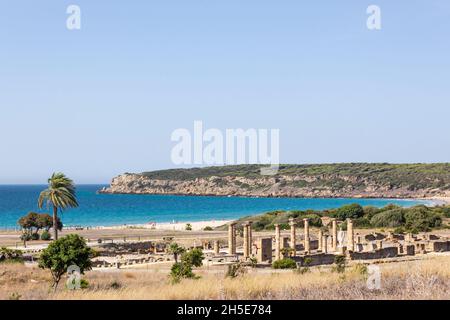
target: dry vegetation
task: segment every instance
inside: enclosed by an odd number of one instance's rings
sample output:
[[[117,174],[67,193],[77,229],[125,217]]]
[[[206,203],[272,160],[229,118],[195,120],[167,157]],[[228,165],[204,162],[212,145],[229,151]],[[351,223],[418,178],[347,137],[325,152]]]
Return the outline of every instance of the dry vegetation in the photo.
[[[22,299],[144,299],[450,299],[450,256],[430,256],[423,260],[398,263],[391,263],[380,265],[382,269],[382,290],[369,290],[366,285],[366,275],[354,267],[349,267],[345,274],[332,273],[329,268],[315,268],[304,274],[295,273],[291,271],[278,273],[272,272],[267,273],[251,272],[234,279],[225,278],[223,273],[212,274],[205,271],[196,271],[203,277],[198,280],[184,280],[180,283],[173,285],[168,282],[167,273],[142,270],[127,270],[108,272],[92,271],[87,273],[85,278],[89,281],[89,289],[74,291],[68,291],[61,286],[55,294],[49,290],[49,276],[48,272],[18,264],[0,264],[0,299],[10,299],[18,296]]]

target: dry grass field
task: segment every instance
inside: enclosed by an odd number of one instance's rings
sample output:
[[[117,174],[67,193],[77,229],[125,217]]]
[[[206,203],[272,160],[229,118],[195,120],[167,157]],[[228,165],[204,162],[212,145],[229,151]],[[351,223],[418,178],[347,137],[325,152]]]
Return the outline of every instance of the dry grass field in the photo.
[[[349,266],[344,274],[334,273],[328,267],[312,268],[309,272],[302,274],[292,271],[275,272],[271,270],[263,272],[252,270],[245,274],[236,278],[225,278],[225,271],[213,273],[201,269],[194,271],[202,277],[197,280],[184,280],[177,284],[170,283],[166,272],[155,270],[133,270],[95,271],[88,272],[84,277],[89,283],[89,288],[70,292],[62,284],[54,294],[49,288],[50,275],[48,271],[19,264],[0,264],[0,299],[86,299],[90,300],[111,299],[280,299],[435,299],[450,299],[450,255],[439,256],[429,256],[422,260],[381,264],[382,278],[380,290],[368,290],[366,283],[367,275],[356,266]]]

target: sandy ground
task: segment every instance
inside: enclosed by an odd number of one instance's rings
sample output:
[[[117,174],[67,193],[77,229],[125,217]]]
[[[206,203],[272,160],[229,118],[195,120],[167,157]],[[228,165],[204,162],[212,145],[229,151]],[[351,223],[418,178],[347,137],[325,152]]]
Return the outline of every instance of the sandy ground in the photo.
[[[126,225],[110,227],[98,227],[98,229],[118,229],[137,228],[157,230],[172,231],[181,231],[186,230],[188,223],[191,227],[192,231],[200,231],[207,227],[215,228],[228,223],[232,220],[211,220],[209,221],[183,222],[161,223],[150,223],[144,224]]]
[[[430,198],[425,198],[422,200],[430,200],[434,202],[436,206],[437,205],[446,205],[450,204],[450,197],[428,197]]]

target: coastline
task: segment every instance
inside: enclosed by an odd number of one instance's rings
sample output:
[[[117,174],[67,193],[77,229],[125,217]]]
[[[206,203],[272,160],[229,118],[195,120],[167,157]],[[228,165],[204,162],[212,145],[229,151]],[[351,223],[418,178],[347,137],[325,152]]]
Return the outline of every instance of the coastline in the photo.
[[[128,224],[105,226],[80,226],[83,228],[103,230],[108,229],[116,230],[135,229],[144,229],[164,231],[185,231],[186,225],[190,224],[192,228],[192,231],[200,231],[207,227],[215,228],[239,219],[240,218],[234,219],[216,219],[197,221],[186,221],[164,222],[141,223],[135,224]],[[427,198],[409,198],[403,199],[393,198],[393,200],[416,201],[428,201],[427,206],[432,207],[450,204],[450,197],[429,197]],[[256,213],[248,216],[250,217],[258,215],[262,213]],[[65,229],[73,229],[76,227],[68,226]],[[364,199],[356,197],[353,199]],[[388,198],[379,198],[383,200]]]
[[[187,223],[191,225],[192,231],[202,231],[205,227],[209,227],[214,228],[219,227],[234,220],[227,220],[213,219],[215,220],[193,221],[186,221],[164,222],[159,223],[155,222],[143,224],[128,224],[109,226],[81,227],[83,228],[87,228],[91,230],[103,230],[107,229],[114,230],[137,229],[145,229],[163,231],[185,231]],[[69,226],[64,228],[67,230],[72,230],[77,227],[73,227]]]
[[[434,204],[431,206],[448,205],[450,204],[450,197],[436,196],[434,197],[420,198],[422,199],[417,198],[416,200],[423,200],[430,201]]]

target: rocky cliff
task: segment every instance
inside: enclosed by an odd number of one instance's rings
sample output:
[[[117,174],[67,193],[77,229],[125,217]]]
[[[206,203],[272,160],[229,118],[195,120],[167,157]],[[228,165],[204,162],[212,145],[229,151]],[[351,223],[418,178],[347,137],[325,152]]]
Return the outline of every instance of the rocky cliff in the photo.
[[[335,165],[292,165],[282,166],[278,174],[274,176],[264,176],[257,174],[259,167],[251,166],[235,166],[169,170],[157,171],[138,174],[123,174],[113,179],[110,187],[102,189],[101,193],[154,194],[198,195],[229,196],[272,197],[334,197],[401,198],[417,198],[446,197],[450,196],[450,164],[420,165],[358,164],[337,164]]]

